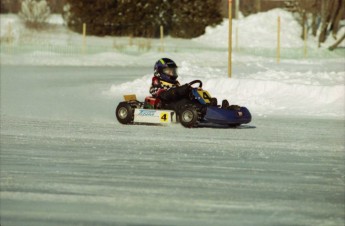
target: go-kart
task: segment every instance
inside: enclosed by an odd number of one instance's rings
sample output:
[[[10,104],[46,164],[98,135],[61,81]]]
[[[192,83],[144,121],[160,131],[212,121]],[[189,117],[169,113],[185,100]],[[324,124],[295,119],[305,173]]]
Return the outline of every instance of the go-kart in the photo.
[[[116,109],[115,114],[118,121],[122,124],[131,124],[135,123],[140,124],[167,124],[179,122],[184,126],[188,128],[211,124],[234,127],[251,122],[251,115],[249,111],[246,107],[242,107],[235,105],[229,105],[227,100],[223,100],[222,105],[218,105],[216,98],[212,98],[210,94],[205,90],[202,89],[202,82],[199,80],[195,80],[189,83],[190,88],[189,97],[184,100],[178,105],[174,107],[157,98],[152,97],[150,96],[146,97],[144,102],[139,102],[134,94],[124,96],[125,101],[119,103]],[[199,84],[198,87],[193,87],[194,84]]]

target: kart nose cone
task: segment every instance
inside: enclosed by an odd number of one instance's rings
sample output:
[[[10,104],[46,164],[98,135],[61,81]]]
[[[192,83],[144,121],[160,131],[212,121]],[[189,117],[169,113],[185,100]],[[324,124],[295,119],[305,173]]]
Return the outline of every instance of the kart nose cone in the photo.
[[[224,109],[212,106],[211,106],[207,108],[207,110],[206,114],[204,118],[208,121],[214,123],[226,125],[236,125],[249,123],[251,120],[251,115],[247,108],[241,106],[238,110],[234,109]]]

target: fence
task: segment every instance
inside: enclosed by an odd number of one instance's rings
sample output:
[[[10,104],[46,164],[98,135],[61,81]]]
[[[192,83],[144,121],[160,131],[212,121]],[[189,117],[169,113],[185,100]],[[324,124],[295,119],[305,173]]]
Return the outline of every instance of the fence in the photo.
[[[225,52],[229,49],[226,44],[222,47],[215,47],[194,41],[179,39],[175,39],[167,37],[163,39],[124,37],[110,37],[102,38],[83,36],[70,32],[56,32],[54,29],[53,33],[45,32],[37,32],[21,34],[16,36],[12,34],[12,30],[10,27],[6,34],[1,37],[0,47],[1,53],[8,54],[17,54],[48,55],[61,55],[76,56],[86,54],[94,54],[108,52],[115,52],[124,54],[135,55],[148,52],[166,52],[171,53],[186,52],[190,53],[211,52]],[[338,50],[331,52],[327,50],[314,48],[307,50],[306,45],[296,48],[286,48],[280,47],[279,56],[283,59],[298,59],[309,58],[334,57],[345,56],[344,51]],[[239,28],[235,28],[233,38],[236,42],[233,46],[233,50],[235,54],[251,55],[272,58],[277,58],[277,53],[276,44],[272,42],[272,48],[253,48],[245,47],[237,35],[242,32]],[[161,31],[162,35],[165,32]]]

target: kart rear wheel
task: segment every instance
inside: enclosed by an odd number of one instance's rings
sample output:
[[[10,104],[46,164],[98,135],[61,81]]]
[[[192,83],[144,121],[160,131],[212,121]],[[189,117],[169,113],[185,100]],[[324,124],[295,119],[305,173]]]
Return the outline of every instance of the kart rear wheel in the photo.
[[[198,117],[198,114],[195,108],[191,107],[188,107],[181,110],[179,115],[180,123],[185,127],[190,128],[196,125]]]
[[[128,124],[133,122],[134,117],[133,110],[130,104],[126,102],[121,102],[117,107],[115,113],[117,120],[122,124]]]

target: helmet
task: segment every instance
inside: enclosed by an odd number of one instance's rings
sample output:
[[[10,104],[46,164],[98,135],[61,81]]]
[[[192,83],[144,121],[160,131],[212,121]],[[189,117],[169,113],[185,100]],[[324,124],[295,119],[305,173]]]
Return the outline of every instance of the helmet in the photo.
[[[161,58],[155,63],[154,70],[154,75],[160,78],[164,81],[172,83],[175,83],[178,76],[177,73],[177,67],[176,63],[172,60],[168,58]]]

